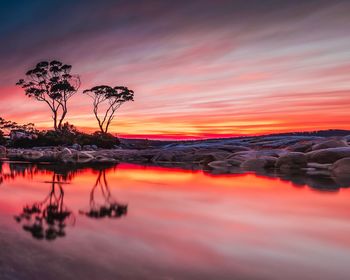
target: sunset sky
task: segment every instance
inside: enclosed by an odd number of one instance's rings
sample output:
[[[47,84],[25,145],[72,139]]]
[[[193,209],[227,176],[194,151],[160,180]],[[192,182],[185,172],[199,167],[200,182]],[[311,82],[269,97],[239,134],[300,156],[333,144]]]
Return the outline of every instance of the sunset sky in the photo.
[[[135,1],[0,1],[0,116],[18,122],[34,122],[39,129],[53,126],[47,105],[25,97],[22,89],[15,86],[16,81],[24,76],[25,72],[41,60],[56,59],[74,66],[72,72],[81,75],[82,88],[71,100],[67,121],[87,131],[97,131],[97,124],[91,112],[91,98],[82,95],[82,90],[99,84],[124,85],[135,91],[135,101],[121,107],[110,130],[120,136],[158,138],[201,138],[240,135],[251,135],[291,131],[305,131],[335,128],[340,129],[350,129],[350,1],[325,1],[247,0]]]

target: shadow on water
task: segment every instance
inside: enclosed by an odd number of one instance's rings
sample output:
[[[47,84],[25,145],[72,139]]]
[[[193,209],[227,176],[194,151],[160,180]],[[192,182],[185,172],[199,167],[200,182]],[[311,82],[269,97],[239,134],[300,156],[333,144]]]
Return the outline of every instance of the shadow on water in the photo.
[[[96,180],[89,194],[89,211],[80,210],[79,213],[87,217],[96,219],[108,217],[109,218],[119,218],[126,215],[128,207],[127,204],[121,204],[114,199],[109,186],[106,169],[116,168],[116,164],[92,165],[88,167],[85,165],[69,165],[33,164],[16,162],[18,163],[9,163],[9,171],[4,172],[3,163],[0,163],[0,184],[5,181],[12,180],[17,177],[30,178],[41,172],[48,172],[52,173],[52,181],[44,182],[51,185],[47,196],[42,200],[33,203],[29,203],[24,206],[19,214],[14,217],[17,222],[22,225],[23,230],[31,234],[32,237],[38,240],[46,240],[51,241],[66,236],[66,226],[74,226],[76,218],[73,212],[65,205],[64,200],[65,196],[64,189],[64,185],[69,183],[76,176],[83,172],[84,169],[89,168],[95,171],[98,171]],[[97,196],[101,198],[101,202],[97,202]]]

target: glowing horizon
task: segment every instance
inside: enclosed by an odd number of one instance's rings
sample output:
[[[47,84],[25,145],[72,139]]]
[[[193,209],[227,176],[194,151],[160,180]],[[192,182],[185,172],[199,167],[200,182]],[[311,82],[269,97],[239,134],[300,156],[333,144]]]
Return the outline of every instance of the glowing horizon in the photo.
[[[135,91],[135,101],[122,105],[109,131],[123,137],[166,139],[187,139],[210,138],[331,129],[350,129],[350,21],[349,17],[350,3],[346,1],[309,1],[301,4],[285,1],[279,4],[274,1],[221,1],[219,5],[205,0],[192,2],[152,1],[146,3],[116,1],[84,2],[77,1],[73,4],[66,1],[57,3],[15,1],[0,4],[4,15],[0,20],[0,36],[6,40],[0,45],[0,74],[1,117],[21,123],[34,122],[38,128],[45,129],[52,127],[49,111],[45,104],[26,97],[21,88],[15,86],[16,81],[31,67],[41,60],[56,59],[73,66],[72,72],[81,75],[82,87],[71,100],[67,121],[84,131],[97,131],[97,124],[91,112],[91,100],[82,94],[82,90],[99,84],[124,85]],[[55,20],[63,11],[65,15],[65,21]],[[49,10],[53,17],[44,17]]]

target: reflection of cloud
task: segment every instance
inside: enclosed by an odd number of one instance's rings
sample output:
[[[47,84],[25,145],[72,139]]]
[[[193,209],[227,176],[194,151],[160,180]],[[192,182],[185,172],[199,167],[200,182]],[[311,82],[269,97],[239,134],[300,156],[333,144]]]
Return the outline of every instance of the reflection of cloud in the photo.
[[[275,121],[282,125],[273,128],[279,130],[310,129],[308,123],[297,127],[302,113],[314,120],[321,112],[326,122],[319,121],[314,130],[333,127],[349,128],[348,124],[338,123],[338,115],[347,120],[349,116],[347,108],[350,103],[343,93],[349,91],[349,67],[344,61],[350,60],[348,32],[350,25],[348,17],[350,6],[347,1],[308,1],[304,4],[270,1],[220,1],[220,5],[214,5],[211,0],[183,2],[182,4],[172,1],[147,1],[143,3],[104,1],[98,3],[77,1],[73,4],[64,2],[59,5],[40,1],[33,3],[1,4],[6,16],[0,19],[0,36],[7,39],[0,47],[0,95],[5,101],[0,106],[6,117],[19,121],[26,119],[36,122],[40,128],[50,126],[46,106],[25,98],[21,90],[12,88],[14,84],[32,64],[43,58],[60,58],[65,62],[73,64],[73,71],[81,74],[84,89],[99,83],[124,84],[136,90],[136,101],[121,108],[118,119],[112,129],[122,134],[143,134],[164,133],[177,134],[183,119],[186,124],[181,134],[207,134],[197,125],[216,124],[229,120],[233,122],[252,121],[252,127],[257,120]],[[68,120],[81,127],[96,128],[95,121],[90,113],[90,100],[80,95],[72,98]],[[229,132],[227,128],[212,130],[211,134],[234,134],[245,133],[244,126],[233,126]],[[271,132],[271,128],[256,125],[252,133]],[[53,20],[64,13],[65,17],[62,21]],[[157,129],[144,123],[156,122]],[[332,100],[324,99],[327,93]],[[46,17],[48,10],[52,16]]]

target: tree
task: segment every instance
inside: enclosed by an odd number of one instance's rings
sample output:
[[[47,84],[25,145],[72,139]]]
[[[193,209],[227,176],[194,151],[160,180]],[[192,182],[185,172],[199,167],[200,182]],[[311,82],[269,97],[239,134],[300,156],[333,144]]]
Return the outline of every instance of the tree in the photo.
[[[85,90],[82,92],[93,98],[93,111],[98,123],[101,132],[107,135],[109,126],[113,119],[115,115],[116,110],[123,104],[128,101],[134,101],[134,91],[127,88],[128,87],[120,86],[112,87],[104,85],[96,86],[90,89]],[[99,111],[100,108],[103,107],[104,112],[100,115]]]
[[[80,79],[78,75],[72,75],[71,72],[72,66],[63,63],[59,61],[54,60],[52,61],[43,61],[38,63],[34,68],[27,71],[25,79],[21,79],[15,84],[20,86],[24,89],[27,96],[46,103],[49,107],[51,111],[54,124],[54,129],[57,130],[61,129],[64,120],[68,111],[67,104],[68,100],[76,93],[80,86]]]

